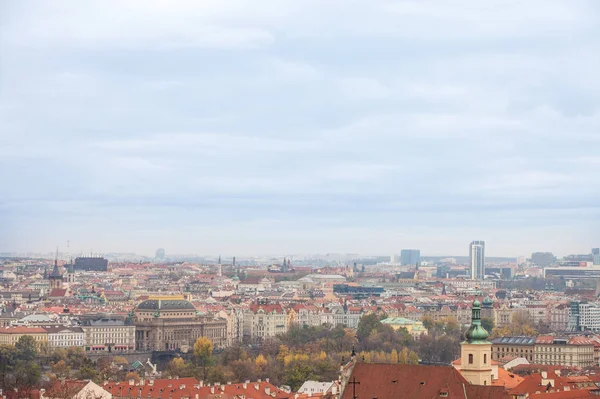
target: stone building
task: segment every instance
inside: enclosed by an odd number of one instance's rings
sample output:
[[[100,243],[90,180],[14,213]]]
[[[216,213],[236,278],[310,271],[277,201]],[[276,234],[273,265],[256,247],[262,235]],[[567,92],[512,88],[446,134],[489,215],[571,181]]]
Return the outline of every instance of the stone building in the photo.
[[[214,318],[199,314],[192,303],[183,299],[174,299],[166,297],[159,297],[144,301],[138,305],[134,312],[134,324],[136,328],[136,346],[138,350],[166,351],[179,349],[185,352],[193,348],[195,341],[202,336],[209,338],[215,347],[224,347],[227,343],[227,320]]]

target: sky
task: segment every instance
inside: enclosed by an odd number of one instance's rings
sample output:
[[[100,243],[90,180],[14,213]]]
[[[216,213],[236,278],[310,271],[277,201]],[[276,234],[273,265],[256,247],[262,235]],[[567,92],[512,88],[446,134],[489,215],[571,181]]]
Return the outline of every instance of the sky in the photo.
[[[49,251],[70,241],[71,251],[152,253],[161,246],[169,253],[246,255],[335,253],[392,254],[403,248],[420,248],[424,255],[466,255],[471,240],[486,240],[486,255],[517,256],[548,250],[557,254],[586,253],[600,244],[600,4],[594,0],[455,0],[423,1],[345,0],[193,0],[0,1],[0,251]]]

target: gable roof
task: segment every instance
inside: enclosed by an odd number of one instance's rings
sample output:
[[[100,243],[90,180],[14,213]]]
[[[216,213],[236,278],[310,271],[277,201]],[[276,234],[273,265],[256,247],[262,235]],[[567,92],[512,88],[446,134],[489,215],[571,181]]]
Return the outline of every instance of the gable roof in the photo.
[[[470,385],[467,381],[454,367],[447,366],[382,364],[356,363],[349,380],[353,381],[354,377],[359,385],[355,386],[357,396],[382,399],[413,398],[431,398],[443,396],[452,399],[465,398],[465,392],[468,397],[478,398],[501,399],[509,398],[503,387],[483,386]],[[349,383],[344,390],[342,399],[353,399],[353,386]]]

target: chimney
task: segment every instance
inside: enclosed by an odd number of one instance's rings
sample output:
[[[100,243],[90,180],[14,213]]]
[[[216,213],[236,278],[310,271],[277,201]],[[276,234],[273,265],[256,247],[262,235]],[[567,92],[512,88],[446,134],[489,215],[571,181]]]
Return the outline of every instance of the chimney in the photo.
[[[154,384],[154,379],[150,379],[148,382],[148,384],[149,386],[153,386]]]
[[[221,385],[221,391],[223,391],[224,393],[225,389],[225,385]]]
[[[256,383],[254,385],[255,390],[259,391],[257,390],[259,390],[259,385],[260,384]]]
[[[129,385],[131,386],[135,385],[135,381],[134,379],[130,379],[129,381]]]
[[[243,388],[243,389],[247,389],[247,382],[245,382],[242,384]]]
[[[210,389],[211,394],[214,394],[215,392],[214,386],[211,386]]]
[[[265,378],[265,382],[269,383],[270,381],[270,379],[269,378]]]
[[[141,386],[144,386],[145,385],[145,381],[144,378],[141,378],[139,382],[140,387]]]
[[[258,379],[257,382],[260,383],[263,381],[260,379]]]
[[[204,387],[204,381],[202,380],[200,380],[199,384],[201,388]]]

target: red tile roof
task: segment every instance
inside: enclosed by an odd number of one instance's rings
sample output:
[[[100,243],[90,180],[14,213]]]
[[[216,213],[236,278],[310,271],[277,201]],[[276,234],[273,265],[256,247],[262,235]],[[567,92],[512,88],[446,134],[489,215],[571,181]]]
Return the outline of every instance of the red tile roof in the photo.
[[[350,382],[356,377],[356,396],[364,398],[390,399],[405,398],[436,398],[442,395],[450,399],[464,399],[465,395],[470,398],[506,399],[510,398],[503,387],[470,385],[455,368],[446,366],[381,364],[357,363],[354,368],[350,377]],[[353,399],[353,386],[349,384],[345,389],[341,399]]]

